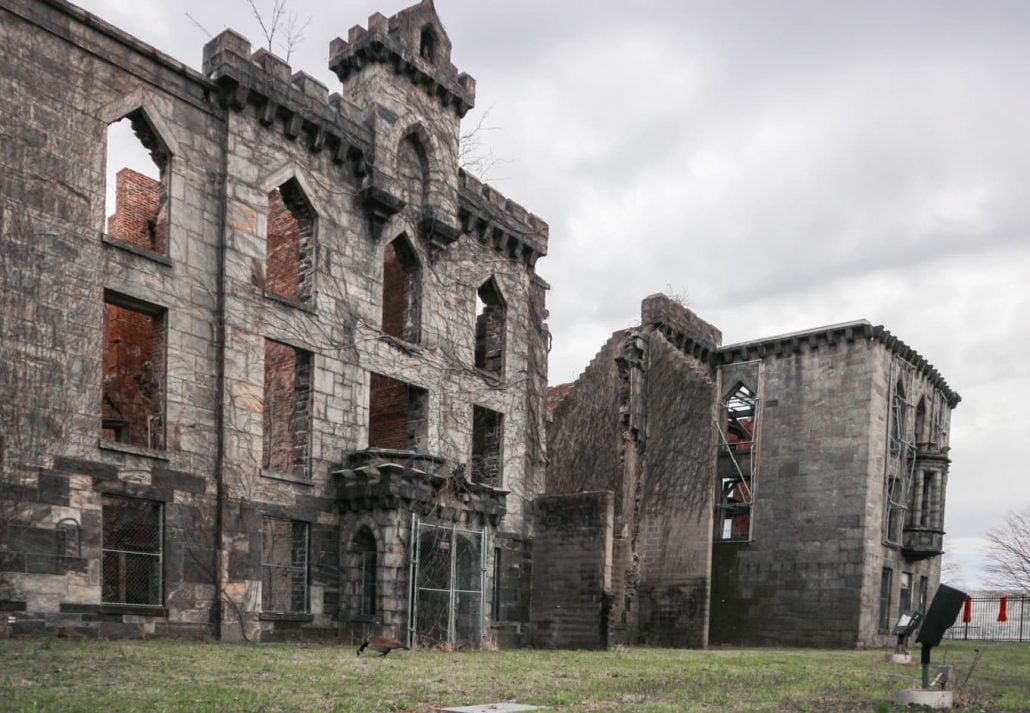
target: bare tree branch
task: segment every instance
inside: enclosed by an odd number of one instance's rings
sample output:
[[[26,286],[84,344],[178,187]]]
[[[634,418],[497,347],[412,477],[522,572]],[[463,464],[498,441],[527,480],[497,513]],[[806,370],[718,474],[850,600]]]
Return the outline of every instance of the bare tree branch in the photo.
[[[986,571],[995,577],[995,583],[1000,586],[1019,590],[1030,595],[1030,504],[1021,510],[1008,512],[1003,524],[987,533],[988,542]]]

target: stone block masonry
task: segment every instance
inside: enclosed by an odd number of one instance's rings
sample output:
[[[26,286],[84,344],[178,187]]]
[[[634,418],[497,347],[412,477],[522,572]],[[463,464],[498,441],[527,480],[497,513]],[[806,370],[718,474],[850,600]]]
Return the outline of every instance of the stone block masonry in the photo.
[[[536,531],[532,585],[532,644],[542,647],[583,648],[607,648],[612,571],[614,513],[612,495],[609,491],[568,495],[545,496],[536,500]]]

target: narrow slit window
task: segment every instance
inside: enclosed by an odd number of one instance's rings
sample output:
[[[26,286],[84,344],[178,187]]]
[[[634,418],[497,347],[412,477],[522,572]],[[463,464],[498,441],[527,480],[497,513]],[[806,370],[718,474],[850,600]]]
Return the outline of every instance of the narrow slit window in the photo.
[[[102,396],[101,439],[145,448],[164,449],[164,372],[165,348],[164,309],[108,294],[104,299],[104,349],[102,363]]]
[[[369,447],[396,450],[421,451],[425,449],[427,433],[427,394],[425,390],[398,380],[372,373],[370,379],[369,424]]]
[[[383,285],[382,330],[387,335],[412,343],[418,343],[420,338],[421,296],[421,266],[412,247],[405,237],[401,236],[385,247],[383,263]]]
[[[312,287],[315,224],[316,220],[314,209],[296,179],[290,179],[268,193],[266,248],[266,275],[265,288],[267,292],[297,302],[307,302],[311,299]]]
[[[879,629],[883,634],[891,630],[891,614],[892,568],[883,567],[881,575],[880,600],[879,603]]]
[[[378,596],[377,582],[378,570],[378,558],[375,537],[367,527],[363,527],[353,539],[353,549],[356,559],[356,578],[358,602],[357,613],[361,616],[375,616],[379,610],[377,602]]]
[[[505,302],[495,281],[493,277],[478,288],[476,301],[477,311],[475,326],[475,368],[497,375],[502,375],[504,367],[506,312]]]
[[[273,340],[265,339],[264,381],[263,440],[263,465],[267,470],[302,478],[308,476],[308,448],[310,440],[310,407],[312,368],[312,357],[310,353]]]
[[[470,475],[472,482],[486,484],[495,487],[501,487],[502,462],[503,414],[478,406],[473,406],[472,453],[470,463]]]
[[[141,108],[137,110],[109,125],[107,131],[106,183],[105,206],[106,223],[104,232],[111,237],[129,244],[163,254],[167,253],[169,178],[170,153]]]

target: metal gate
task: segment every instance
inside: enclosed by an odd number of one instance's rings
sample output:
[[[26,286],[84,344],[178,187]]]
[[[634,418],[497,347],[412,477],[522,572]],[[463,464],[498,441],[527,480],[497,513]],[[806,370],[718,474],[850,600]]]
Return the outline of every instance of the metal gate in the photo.
[[[442,644],[462,648],[481,648],[483,642],[485,551],[484,532],[422,523],[413,517],[412,528],[414,535],[410,561],[411,592],[409,616],[408,645],[414,648],[424,648]]]

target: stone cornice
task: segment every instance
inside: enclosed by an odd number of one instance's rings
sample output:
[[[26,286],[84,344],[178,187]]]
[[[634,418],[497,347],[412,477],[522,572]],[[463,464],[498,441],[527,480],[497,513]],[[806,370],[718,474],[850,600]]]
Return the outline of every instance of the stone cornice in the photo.
[[[460,469],[454,469],[442,458],[406,451],[368,449],[347,454],[345,465],[333,472],[337,487],[337,500],[341,511],[363,512],[373,508],[390,510],[401,508],[454,521],[472,515],[495,525],[506,512],[506,498],[508,491],[467,481]]]
[[[872,341],[883,345],[889,352],[910,364],[945,396],[950,407],[955,408],[961,400],[961,396],[950,388],[936,368],[921,355],[881,325],[874,326],[865,319],[757,340],[723,346],[709,357],[713,366],[764,358],[769,356],[778,357],[815,350],[822,346],[833,346],[839,343],[852,343],[864,341]]]
[[[459,171],[459,217],[463,232],[473,235],[480,243],[487,245],[508,258],[521,262],[529,268],[534,270],[537,259],[547,254],[548,226],[544,221],[464,171]]]

